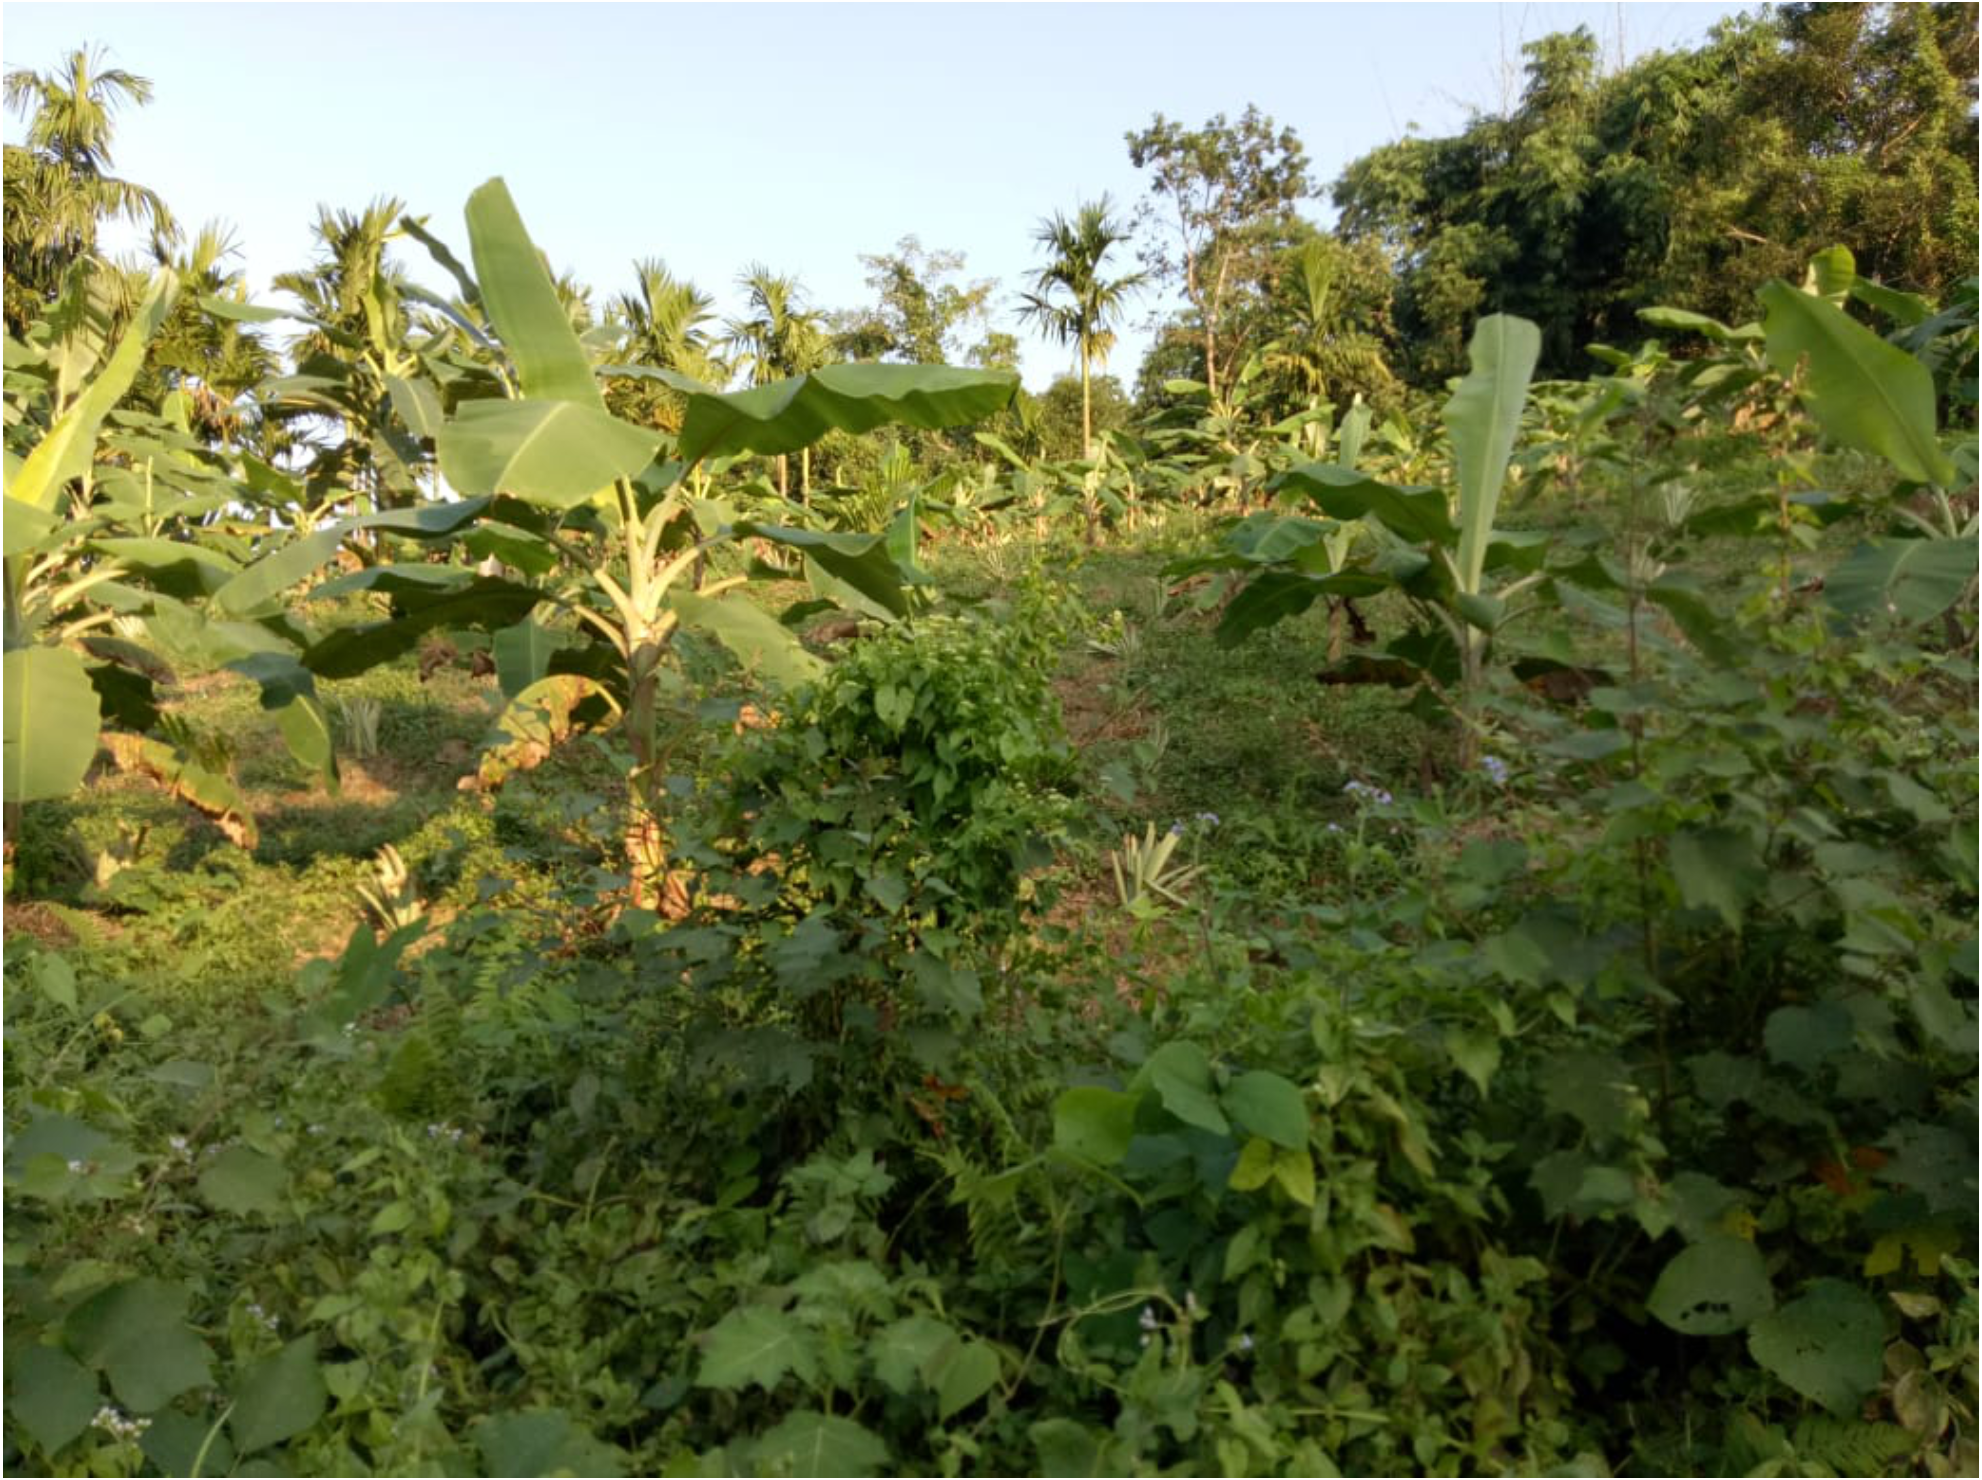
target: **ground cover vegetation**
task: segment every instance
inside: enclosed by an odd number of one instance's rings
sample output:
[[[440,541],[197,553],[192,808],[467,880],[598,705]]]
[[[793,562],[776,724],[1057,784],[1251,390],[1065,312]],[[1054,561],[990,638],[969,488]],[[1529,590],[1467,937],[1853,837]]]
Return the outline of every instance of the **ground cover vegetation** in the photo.
[[[1035,401],[960,254],[908,240],[867,260],[875,303],[832,311],[760,263],[735,323],[656,257],[611,299],[555,272],[499,179],[445,220],[388,200],[321,213],[318,258],[249,303],[220,226],[186,239],[160,200],[111,174],[112,111],[150,88],[87,51],[6,84],[31,136],[6,152],[6,1468],[19,1474],[1974,1473],[1977,1462],[1975,92],[1972,8],[1789,6],[1605,75],[1586,33],[1536,43],[1521,98],[1449,140],[1405,139],[1348,168],[1334,234],[1293,214],[1312,187],[1299,138],[1258,114],[1131,132],[1147,203],[1081,202],[1042,217],[1025,318],[1071,351],[1073,373]],[[1123,312],[1165,282],[1185,299],[1130,393],[1101,371]],[[103,261],[95,232],[119,212],[155,230],[151,267]]]

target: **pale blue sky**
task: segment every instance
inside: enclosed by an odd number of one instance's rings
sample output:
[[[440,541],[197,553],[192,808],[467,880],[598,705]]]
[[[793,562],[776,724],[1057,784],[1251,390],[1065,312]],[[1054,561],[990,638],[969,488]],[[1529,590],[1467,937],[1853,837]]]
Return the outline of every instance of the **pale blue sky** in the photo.
[[[6,2],[0,47],[6,68],[50,69],[73,46],[102,42],[118,64],[155,82],[154,104],[120,116],[117,172],[156,188],[188,224],[219,216],[234,225],[258,292],[272,273],[307,263],[316,204],[356,207],[383,193],[400,196],[465,256],[462,203],[484,178],[504,175],[538,244],[603,296],[628,287],[635,256],[658,255],[736,312],[735,276],[754,259],[800,277],[821,308],[869,301],[858,254],[888,251],[901,236],[968,254],[967,275],[998,279],[1001,324],[1016,331],[1011,301],[1036,257],[1030,236],[1040,217],[1106,191],[1126,207],[1146,192],[1122,139],[1158,111],[1191,126],[1253,104],[1299,133],[1324,188],[1350,160],[1408,129],[1443,134],[1517,96],[1521,42],[1585,23],[1611,58],[1694,44],[1740,4],[107,4]],[[1036,390],[1067,368],[1067,353],[1023,335],[1026,383]],[[1129,382],[1145,346],[1146,299],[1109,368]],[[442,285],[416,244],[406,259],[417,277]],[[1333,213],[1320,199],[1306,209],[1323,224]],[[18,142],[23,125],[9,114],[4,137]]]

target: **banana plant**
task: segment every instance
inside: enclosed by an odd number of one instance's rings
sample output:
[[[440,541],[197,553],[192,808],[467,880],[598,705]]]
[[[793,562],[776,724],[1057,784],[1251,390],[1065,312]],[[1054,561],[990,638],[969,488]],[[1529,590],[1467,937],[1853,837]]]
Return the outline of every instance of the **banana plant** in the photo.
[[[1492,636],[1516,613],[1515,601],[1545,583],[1547,548],[1542,539],[1495,529],[1495,519],[1540,344],[1539,330],[1526,320],[1495,314],[1479,321],[1470,344],[1471,369],[1443,408],[1451,449],[1454,490],[1383,484],[1345,463],[1304,462],[1276,476],[1267,485],[1283,505],[1306,503],[1326,518],[1275,512],[1246,521],[1229,532],[1225,551],[1172,566],[1173,575],[1208,569],[1237,571],[1247,578],[1222,619],[1216,638],[1228,646],[1323,599],[1363,596],[1394,588],[1410,599],[1429,626],[1392,645],[1391,656],[1434,682],[1443,679],[1456,686],[1459,713],[1466,717],[1483,679]],[[1371,533],[1368,556],[1349,561],[1350,529],[1360,520]],[[1473,745],[1468,727],[1461,747]]]
[[[317,598],[363,590],[391,600],[391,616],[330,634],[302,654],[303,665],[319,678],[347,677],[406,652],[429,630],[472,624],[492,631],[499,678],[510,702],[501,727],[518,742],[539,741],[591,713],[623,734],[629,747],[627,859],[637,906],[661,904],[668,870],[660,775],[671,735],[662,712],[681,686],[671,647],[681,630],[700,630],[774,682],[803,681],[821,668],[788,627],[755,605],[731,598],[752,572],[712,576],[711,555],[745,538],[783,548],[822,599],[907,616],[910,600],[888,535],[811,531],[745,519],[714,497],[703,470],[727,457],[797,452],[833,429],[857,433],[892,424],[933,428],[981,419],[1003,408],[1017,388],[1011,374],[920,366],[834,365],[799,377],[725,395],[669,369],[599,365],[575,331],[505,184],[496,178],[474,191],[465,210],[473,270],[456,262],[451,269],[482,314],[499,357],[501,394],[463,398],[446,408],[434,434],[439,472],[461,501],[417,511],[430,517],[454,510],[446,533],[470,556],[499,558],[516,576],[482,576],[466,566],[382,564],[324,583]],[[679,391],[686,407],[676,436],[618,419],[605,407],[601,375],[647,374]]]
[[[104,316],[90,311],[86,288],[67,296],[47,321],[7,345],[8,474],[5,503],[5,799],[10,805],[62,796],[80,784],[102,744],[120,765],[147,773],[214,817],[235,842],[253,847],[255,827],[231,781],[193,756],[163,721],[154,688],[189,649],[255,677],[297,756],[335,780],[324,716],[309,678],[293,656],[303,635],[279,616],[258,624],[237,603],[264,579],[250,572],[256,549],[228,530],[220,514],[244,492],[189,431],[182,395],[170,392],[157,413],[119,406],[139,374],[149,341],[172,309],[179,283],[169,271],[153,277],[125,333],[112,344]]]
[[[1845,296],[1855,297],[1899,320],[1901,334],[1927,320],[1932,306],[1857,278],[1849,252],[1836,247],[1818,257],[1802,291],[1778,280],[1760,289],[1767,359],[1793,386],[1801,403],[1829,440],[1883,459],[1900,477],[1891,511],[1903,534],[1859,544],[1826,578],[1826,601],[1847,618],[1887,612],[1907,620],[1924,621],[1945,613],[1971,587],[1977,570],[1976,519],[1972,498],[1963,508],[1956,495],[1973,492],[1978,477],[1975,438],[1944,440],[1936,425],[1936,380],[1927,362],[1855,321],[1842,307]],[[1925,508],[1909,508],[1902,499],[1912,497]]]

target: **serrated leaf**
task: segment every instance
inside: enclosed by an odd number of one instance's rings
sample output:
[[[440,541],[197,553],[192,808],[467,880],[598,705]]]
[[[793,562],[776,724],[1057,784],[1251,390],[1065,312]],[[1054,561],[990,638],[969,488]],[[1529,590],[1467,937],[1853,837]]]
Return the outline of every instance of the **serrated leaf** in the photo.
[[[1848,1412],[1878,1387],[1883,1374],[1884,1321],[1872,1296],[1854,1285],[1828,1278],[1815,1280],[1796,1299],[1756,1320],[1748,1333],[1748,1348],[1755,1361],[1802,1395],[1840,1414]]]
[[[800,1477],[868,1476],[882,1474],[889,1457],[885,1443],[853,1419],[801,1409],[793,1412],[749,1445],[753,1472],[762,1475]]]
[[[873,1335],[868,1345],[877,1378],[898,1395],[907,1396],[925,1381],[924,1374],[942,1350],[959,1340],[955,1330],[945,1322],[930,1316],[918,1314],[897,1320]]]
[[[310,1335],[293,1340],[275,1353],[250,1365],[233,1387],[231,1425],[238,1451],[243,1455],[290,1439],[310,1429],[325,1413],[329,1398],[316,1357],[316,1336]]]
[[[1741,1330],[1773,1308],[1774,1297],[1760,1251],[1746,1240],[1715,1234],[1679,1252],[1663,1269],[1648,1300],[1648,1309],[1665,1325],[1686,1335],[1704,1336],[1723,1335]]]
[[[1723,827],[1688,828],[1673,834],[1668,843],[1670,867],[1682,899],[1688,907],[1714,911],[1729,928],[1738,928],[1748,906],[1767,883],[1768,874],[1752,836],[1745,831]]]
[[[509,1477],[545,1477],[552,1476],[617,1477],[626,1474],[625,1452],[596,1438],[560,1408],[492,1415],[474,1426],[473,1435],[487,1475]]]
[[[184,1323],[183,1314],[192,1294],[181,1285],[147,1278],[124,1282],[98,1293],[71,1312],[63,1324],[64,1341],[81,1362],[104,1372],[120,1402],[133,1413],[151,1413],[184,1391],[211,1384],[210,1351]]]
[[[731,1390],[754,1384],[770,1390],[789,1372],[808,1385],[816,1378],[818,1369],[817,1338],[790,1315],[762,1305],[751,1305],[729,1312],[708,1334],[696,1385]]]

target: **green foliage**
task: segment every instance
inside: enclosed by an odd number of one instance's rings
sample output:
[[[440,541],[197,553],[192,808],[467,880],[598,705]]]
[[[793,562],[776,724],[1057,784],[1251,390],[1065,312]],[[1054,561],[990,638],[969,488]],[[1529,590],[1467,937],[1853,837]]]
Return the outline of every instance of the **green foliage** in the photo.
[[[1600,67],[1598,40],[1585,28],[1526,43],[1522,95],[1503,111],[1479,115],[1454,137],[1401,139],[1353,161],[1332,188],[1345,236],[1380,241],[1399,265],[1398,322],[1416,383],[1429,385],[1461,370],[1468,323],[1485,312],[1523,316],[1542,326],[1545,373],[1581,373],[1585,343],[1623,340],[1639,307],[1675,302],[1721,318],[1743,310],[1764,281],[1798,276],[1811,253],[1840,241],[1853,244],[1876,281],[1939,296],[1970,274],[1976,211],[1974,130],[1969,115],[1975,65],[1973,17],[1953,9],[1792,6],[1722,25],[1696,50],[1655,52],[1610,73]]]

